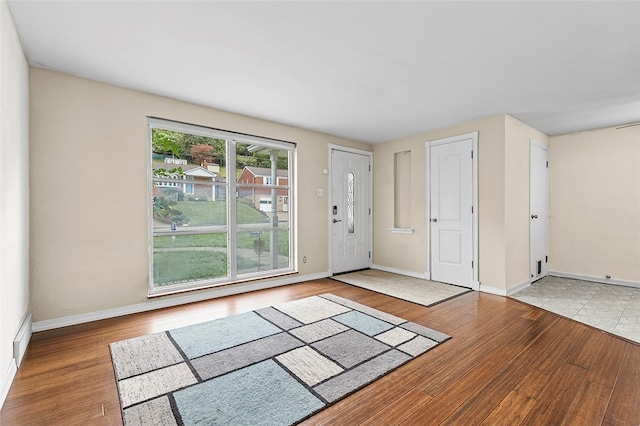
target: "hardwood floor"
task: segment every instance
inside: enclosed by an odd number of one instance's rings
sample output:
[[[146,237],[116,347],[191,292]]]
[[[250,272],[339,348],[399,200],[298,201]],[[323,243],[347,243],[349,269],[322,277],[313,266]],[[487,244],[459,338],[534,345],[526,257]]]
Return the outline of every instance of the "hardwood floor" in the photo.
[[[108,346],[110,342],[222,317],[308,296],[329,292],[447,333],[453,338],[307,420],[303,425],[429,425],[433,424],[494,425],[640,425],[640,346],[590,327],[508,298],[473,292],[428,308],[327,279],[309,282],[43,332],[35,334],[0,414],[0,425],[122,425],[116,386]]]

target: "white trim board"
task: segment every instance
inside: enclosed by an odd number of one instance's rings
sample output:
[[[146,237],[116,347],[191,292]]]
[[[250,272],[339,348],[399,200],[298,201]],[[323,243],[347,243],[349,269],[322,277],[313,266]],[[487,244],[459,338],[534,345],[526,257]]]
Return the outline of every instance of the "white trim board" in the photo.
[[[507,289],[498,288],[482,284],[480,285],[480,289],[479,291],[491,294],[508,297],[530,286],[531,286],[531,281],[527,280]]]
[[[548,271],[548,275],[555,276],[553,277],[567,278],[600,283],[616,285],[630,287],[640,288],[640,282],[631,281],[614,279],[607,279],[603,277],[583,275],[563,272],[557,271]]]
[[[412,234],[414,233],[414,229],[410,228],[390,228],[392,234]]]
[[[25,317],[14,339],[13,346],[13,352],[15,364],[19,368],[26,352],[31,339],[32,333],[32,314],[28,313]]]
[[[13,381],[17,371],[16,364],[12,358],[8,366],[2,380],[0,391],[0,409],[2,408],[8,394]]]
[[[215,288],[210,290],[196,293],[191,293],[168,299],[155,298],[142,303],[70,316],[34,322],[32,326],[32,331],[37,332],[111,318],[185,304],[253,291],[276,287],[329,277],[329,272],[296,276],[265,282],[254,282]]]
[[[480,292],[487,293],[500,296],[507,296],[507,291],[506,289],[498,288],[490,286],[484,284],[480,284],[479,289]]]
[[[530,287],[532,283],[531,282],[530,280],[527,280],[513,287],[511,287],[506,290],[507,296],[510,296],[526,288]]]

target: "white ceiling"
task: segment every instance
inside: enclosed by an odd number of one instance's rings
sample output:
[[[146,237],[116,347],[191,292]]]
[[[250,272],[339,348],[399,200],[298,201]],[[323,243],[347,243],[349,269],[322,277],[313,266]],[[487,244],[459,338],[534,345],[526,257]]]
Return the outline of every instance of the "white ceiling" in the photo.
[[[310,1],[108,1],[8,0],[29,64],[104,82],[371,143],[381,142],[500,113],[507,113],[548,134],[552,135],[640,121],[640,2],[554,2]]]

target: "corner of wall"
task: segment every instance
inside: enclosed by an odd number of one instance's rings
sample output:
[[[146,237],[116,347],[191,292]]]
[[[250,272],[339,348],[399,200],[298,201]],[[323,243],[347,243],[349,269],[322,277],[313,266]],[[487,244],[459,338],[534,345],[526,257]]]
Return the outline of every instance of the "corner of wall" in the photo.
[[[505,119],[505,228],[506,260],[505,285],[508,293],[520,288],[529,282],[530,274],[530,222],[529,218],[530,188],[530,146],[531,140],[548,145],[548,136],[518,119],[506,114]]]
[[[5,372],[2,377],[2,381],[0,383],[0,409],[2,408],[7,397],[14,378],[17,371],[16,363],[12,359],[5,370]]]
[[[0,223],[11,225],[3,227],[0,249],[0,373],[0,402],[4,403],[17,369],[13,352],[14,338],[29,308],[29,235],[30,229],[29,206],[29,77],[28,65],[9,9],[5,0],[0,0],[0,91],[1,95],[0,104],[0,179]],[[3,190],[10,185],[12,190]]]
[[[610,276],[613,281],[640,282],[640,169],[637,164],[640,157],[640,126],[616,126],[561,135],[551,137],[549,146],[549,184],[551,189],[549,195],[549,269],[576,276],[591,277],[603,277]]]

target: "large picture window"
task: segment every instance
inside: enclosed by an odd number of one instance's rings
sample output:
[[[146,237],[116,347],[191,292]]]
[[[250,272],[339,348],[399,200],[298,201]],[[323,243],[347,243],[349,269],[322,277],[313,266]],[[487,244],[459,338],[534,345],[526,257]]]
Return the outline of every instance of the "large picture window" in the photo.
[[[245,135],[165,120],[149,118],[150,171],[150,243],[152,256],[150,268],[150,295],[207,287],[293,272],[293,185],[292,163],[295,147],[292,143]]]

